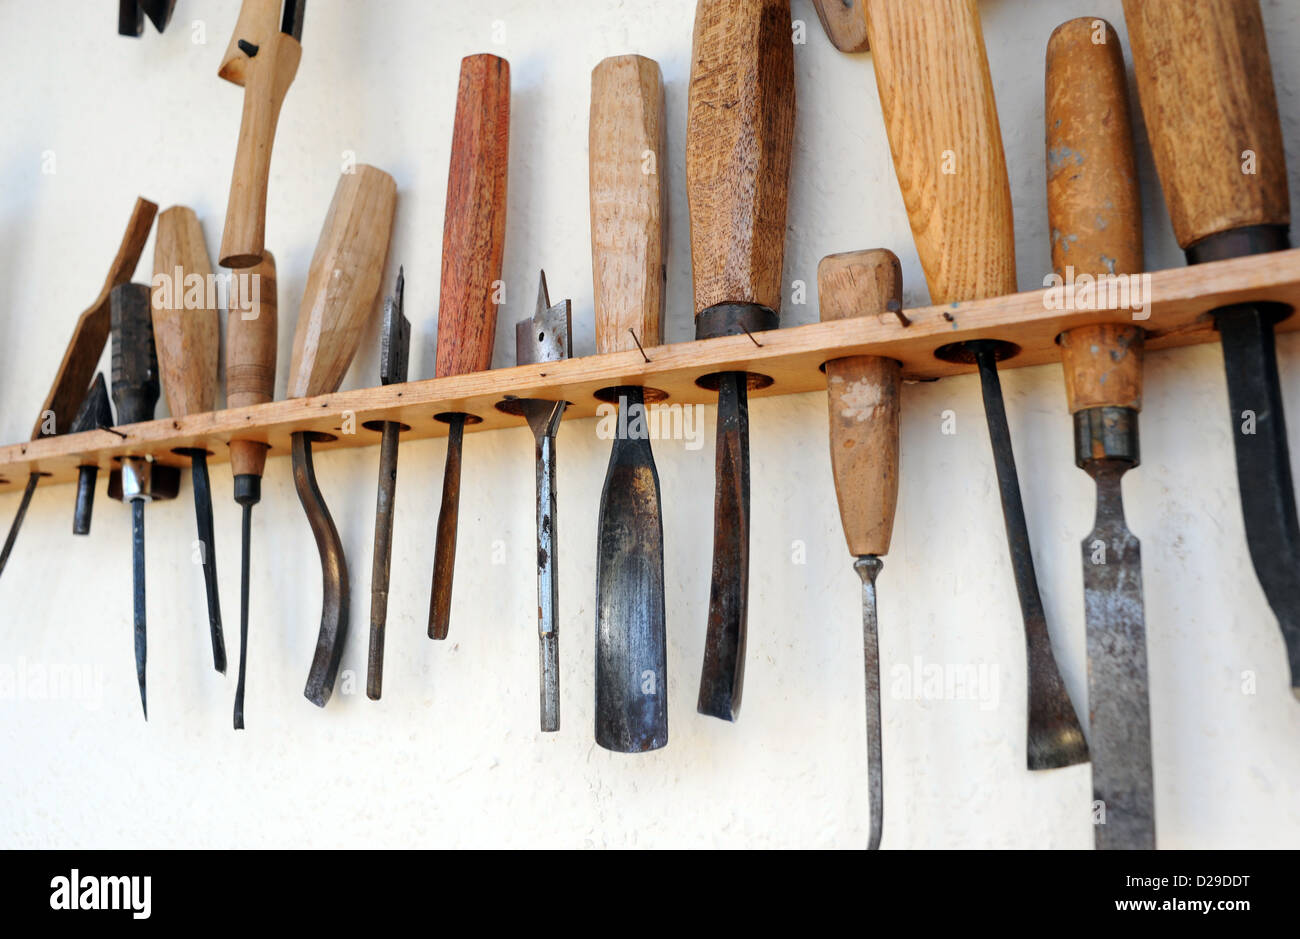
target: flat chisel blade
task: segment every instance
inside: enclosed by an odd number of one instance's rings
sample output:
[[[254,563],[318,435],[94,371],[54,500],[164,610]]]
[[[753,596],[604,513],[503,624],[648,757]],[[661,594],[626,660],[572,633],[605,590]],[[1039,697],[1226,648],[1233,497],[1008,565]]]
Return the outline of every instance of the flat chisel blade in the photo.
[[[134,499],[132,503],[133,610],[134,642],[135,659],[140,696],[144,717],[147,722],[146,668],[147,652],[147,628],[145,574],[145,536],[144,517],[145,499]]]
[[[876,589],[875,581],[884,563],[878,556],[864,556],[854,561],[863,585],[863,630],[864,676],[868,758],[870,826],[867,850],[879,849],[883,824],[883,775],[881,733],[881,706]]]

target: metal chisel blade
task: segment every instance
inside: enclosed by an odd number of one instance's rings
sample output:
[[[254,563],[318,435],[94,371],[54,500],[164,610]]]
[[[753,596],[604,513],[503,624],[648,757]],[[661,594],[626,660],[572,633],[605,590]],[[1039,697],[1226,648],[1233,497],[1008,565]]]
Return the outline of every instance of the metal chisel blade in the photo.
[[[876,580],[884,562],[877,556],[863,556],[854,561],[863,585],[863,629],[864,675],[868,759],[870,827],[867,850],[878,850],[881,839],[883,824],[883,770],[881,736],[881,707]]]

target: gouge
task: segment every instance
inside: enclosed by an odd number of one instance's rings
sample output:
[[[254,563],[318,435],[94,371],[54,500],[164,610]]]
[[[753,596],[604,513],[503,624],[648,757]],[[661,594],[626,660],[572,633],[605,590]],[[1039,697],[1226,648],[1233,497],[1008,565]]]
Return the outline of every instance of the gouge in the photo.
[[[226,392],[227,408],[240,408],[270,402],[274,393],[278,331],[278,298],[275,260],[270,251],[264,251],[262,261],[250,271],[232,278],[232,284],[248,284],[248,290],[241,289],[240,304],[232,300],[227,319]],[[234,729],[243,729],[248,638],[249,592],[252,507],[260,501],[262,476],[269,447],[265,441],[241,438],[230,441],[230,455],[234,500],[242,509],[241,540],[240,656],[233,719]]]
[[[600,746],[618,752],[643,752],[665,746],[668,738],[663,529],[659,481],[646,425],[646,397],[657,393],[631,384],[605,389],[598,396],[619,408],[619,421],[600,503],[597,557],[595,739]],[[666,248],[665,122],[663,82],[658,63],[639,55],[606,58],[593,69],[589,127],[590,216],[597,352],[627,353],[629,362],[641,363],[644,350],[662,342]]]
[[[302,55],[301,40],[305,0],[284,0],[282,15],[280,0],[244,0],[233,34],[218,72],[219,77],[245,88],[241,122],[219,262],[230,269],[256,266],[264,251],[266,201],[271,153],[282,103],[295,76]]]
[[[988,63],[975,0],[932,0],[923,4],[897,0],[867,0],[868,32],[880,99],[895,168],[933,303],[939,305],[1016,293],[1013,220],[1009,184]],[[1033,771],[1069,765],[1087,760],[1086,743],[1054,657],[1037,583],[996,362],[1017,350],[994,339],[981,339],[937,349],[937,356],[977,363],[1003,508],[1009,549],[1026,635],[1028,674],[1027,766]]]
[[[162,386],[173,418],[212,411],[218,380],[219,322],[217,307],[207,305],[212,272],[201,227],[193,210],[177,205],[159,214],[155,242],[154,276],[152,298],[153,334]],[[190,458],[200,556],[204,578],[214,664],[217,671],[225,672],[226,660],[217,576],[210,480],[207,465],[207,449],[192,446],[175,452]]]
[[[98,429],[112,428],[114,421],[106,385],[102,373],[97,373],[94,381],[74,420],[70,432],[77,433]],[[90,530],[95,490],[99,469],[97,464],[89,463],[79,467],[78,483],[74,511],[73,534],[88,535]]]
[[[462,59],[453,129],[444,226],[435,370],[437,378],[487,370],[491,367],[498,304],[504,301],[502,271],[506,210],[510,89],[509,63],[493,55],[479,54]],[[449,436],[433,567],[428,633],[431,639],[445,639],[448,633],[457,536],[463,433],[465,424],[482,421],[476,415],[447,411],[434,416],[449,425]]]
[[[336,392],[356,352],[366,320],[376,310],[395,212],[397,188],[391,176],[372,166],[358,165],[353,172],[341,175],[310,265],[296,328],[286,397],[297,399]],[[291,435],[295,486],[315,536],[322,563],[323,606],[317,646],[304,693],[311,702],[323,708],[332,692],[348,628],[349,587],[343,547],[317,484],[312,461],[312,442],[334,437],[301,430]]]
[[[1143,605],[1140,542],[1126,527],[1120,478],[1139,463],[1138,414],[1140,410],[1144,332],[1109,310],[1094,324],[1072,328],[1059,336],[1069,409],[1074,421],[1076,462],[1095,480],[1097,491],[1095,526],[1081,544],[1087,634],[1089,734],[1094,803],[1104,807],[1104,823],[1094,825],[1096,848],[1155,848],[1146,646]],[[1046,59],[1046,127],[1048,208],[1054,270],[1062,279],[1137,274],[1143,269],[1141,202],[1131,131],[1125,64],[1118,36],[1110,25],[1092,16],[1063,23],[1050,37]]]
[[[688,103],[686,165],[697,340],[778,328],[794,106],[794,73],[789,0],[700,0],[696,9]],[[712,574],[706,644],[697,708],[700,713],[732,721],[738,716],[742,696],[746,637],[749,552],[749,471],[747,391],[752,382],[758,388],[768,380],[744,371],[728,371],[698,379],[719,394]]]
[[[1192,265],[1289,248],[1290,206],[1285,156],[1265,34],[1258,0],[1125,0],[1124,9],[1131,41],[1138,88],[1158,171],[1176,238]],[[1240,495],[1249,550],[1261,587],[1279,623],[1287,651],[1293,693],[1300,697],[1300,536],[1275,348],[1274,324],[1293,311],[1282,304],[1251,301],[1211,311],[1223,350]]]
[[[863,637],[869,782],[870,828],[868,850],[878,849],[883,825],[880,677],[875,583],[889,549],[898,494],[901,366],[896,360],[864,354],[826,362],[832,469],[843,530],[863,586]],[[833,255],[823,258],[817,270],[821,321],[885,314],[902,310],[902,276],[898,259],[891,251],[881,249]]]

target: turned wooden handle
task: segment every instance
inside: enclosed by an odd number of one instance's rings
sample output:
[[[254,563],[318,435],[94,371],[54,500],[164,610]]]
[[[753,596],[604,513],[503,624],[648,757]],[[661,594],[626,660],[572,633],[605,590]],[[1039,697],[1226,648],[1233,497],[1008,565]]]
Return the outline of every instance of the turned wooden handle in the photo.
[[[241,86],[245,85],[250,57],[239,45],[241,40],[258,47],[273,36],[279,29],[282,0],[243,0],[235,27],[219,68],[218,77]]]
[[[662,343],[666,252],[665,240],[667,203],[664,98],[662,75],[656,62],[637,54],[606,58],[593,69],[589,129],[590,216],[597,352],[603,353],[636,349],[630,329],[644,347]]]
[[[287,396],[295,399],[337,391],[355,354],[366,321],[377,309],[395,211],[396,187],[391,175],[364,163],[340,178],[311,262],[296,325]]]
[[[231,305],[227,320],[227,349],[226,372],[227,408],[240,408],[273,401],[277,353],[278,321],[278,302],[275,260],[271,252],[266,251],[260,264],[250,270],[236,274],[232,281],[240,284],[240,304],[235,304],[233,284]],[[230,455],[233,475],[262,475],[268,446],[265,442],[250,440],[231,440]]]
[[[721,302],[756,303],[777,313],[780,309],[790,159],[795,109],[793,51],[789,0],[700,0],[696,9],[688,101],[686,172],[696,315]]]
[[[815,8],[824,30],[837,50],[847,53],[865,52],[869,50],[869,39],[867,27],[866,0],[813,0]]]
[[[438,377],[485,371],[491,367],[498,306],[504,294],[501,282],[505,236],[510,102],[510,73],[508,61],[493,55],[477,54],[462,59],[454,122],[445,214],[435,370]]]
[[[832,466],[842,525],[851,555],[886,555],[889,549],[898,494],[901,366],[896,360],[864,354],[826,362]],[[877,315],[901,308],[902,288],[901,268],[897,257],[889,250],[879,249],[831,255],[822,259],[817,270],[822,321]]]
[[[936,305],[1015,293],[1016,283],[1012,203],[997,112],[976,0],[868,0],[869,39],[879,94],[894,165],[932,301]]]
[[[1185,249],[1207,236],[1245,226],[1290,224],[1289,197],[1281,130],[1259,0],[1125,0],[1124,6],[1141,103],[1165,199],[1179,244]]]
[[[158,215],[155,241],[154,276],[151,299],[154,335],[162,385],[172,416],[179,417],[213,410],[218,377],[219,321],[212,271],[202,230],[195,213],[188,207],[174,206]]]

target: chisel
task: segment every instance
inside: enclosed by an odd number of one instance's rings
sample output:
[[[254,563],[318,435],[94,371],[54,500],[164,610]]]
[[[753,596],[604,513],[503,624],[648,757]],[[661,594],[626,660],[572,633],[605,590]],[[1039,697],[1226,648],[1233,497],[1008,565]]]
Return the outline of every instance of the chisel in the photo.
[[[154,276],[152,298],[153,334],[162,386],[172,417],[212,412],[218,380],[219,320],[212,289],[212,273],[203,234],[195,213],[187,207],[175,206],[158,215],[155,243]],[[176,454],[190,458],[199,550],[204,579],[214,667],[224,674],[226,659],[217,577],[210,481],[207,465],[208,450],[200,446],[178,449]]]
[[[435,373],[438,378],[490,369],[498,307],[506,295],[501,277],[505,234],[510,97],[510,73],[507,61],[485,53],[462,59],[454,120],[444,225]],[[449,426],[447,455],[437,530],[428,625],[429,638],[445,639],[448,633],[456,547],[464,425],[481,421],[478,416],[450,410],[434,416]]]
[[[659,481],[646,424],[646,400],[658,393],[635,384],[604,389],[598,396],[617,407],[619,420],[600,503],[597,555],[595,738],[599,745],[615,752],[643,752],[665,746],[668,738],[663,529]],[[662,343],[666,253],[665,121],[663,80],[657,62],[639,55],[606,58],[593,69],[589,127],[589,177],[596,344],[598,353],[627,353],[629,362],[642,363],[645,350]]]
[[[296,325],[287,394],[288,399],[330,394],[338,389],[355,354],[367,319],[373,314],[379,297],[396,207],[396,187],[391,175],[364,163],[340,177],[311,262]],[[299,430],[291,435],[295,487],[316,539],[322,567],[322,612],[317,646],[304,693],[312,703],[324,708],[332,693],[348,628],[349,587],[343,546],[315,478],[311,443],[335,439],[331,435]]]
[[[686,166],[697,339],[756,333],[779,327],[789,170],[795,107],[793,51],[789,0],[699,0],[696,11],[688,101]],[[706,643],[697,708],[701,714],[735,721],[742,699],[747,619],[749,551],[749,466],[747,390],[769,380],[737,369],[699,378],[700,385],[718,391],[713,561]]]
[[[1010,190],[988,63],[975,0],[868,0],[868,28],[878,90],[896,172],[933,304],[957,306],[963,301],[1016,293],[1013,221]],[[1015,346],[988,337],[937,349],[936,356],[978,364],[1012,565],[1024,623],[1028,671],[1027,765],[1032,771],[1066,766],[1087,760],[1086,743],[1054,657],[1037,583],[996,362],[1015,352]]]
[[[1073,328],[1059,335],[1069,409],[1074,421],[1076,463],[1095,480],[1097,493],[1095,526],[1081,544],[1087,634],[1089,734],[1097,848],[1154,849],[1154,811],[1140,541],[1126,528],[1120,478],[1139,463],[1138,414],[1140,410],[1144,333],[1120,312],[1098,312],[1097,323]],[[1046,63],[1047,194],[1053,268],[1064,281],[1140,273],[1143,267],[1141,202],[1131,129],[1125,66],[1119,38],[1109,23],[1087,16],[1060,25],[1049,40]]]
[[[113,426],[114,420],[105,381],[102,373],[97,373],[94,381],[73,422],[70,433],[78,433],[98,429],[107,429]],[[90,532],[95,490],[99,469],[97,464],[89,463],[79,467],[73,526],[73,534],[86,535]]]
[[[1196,264],[1289,249],[1290,205],[1284,148],[1259,0],[1125,0],[1124,5],[1141,103],[1174,232],[1190,264]],[[1293,693],[1300,697],[1300,537],[1275,347],[1274,324],[1292,313],[1288,305],[1250,300],[1210,311],[1223,350],[1238,478],[1248,548],[1261,587],[1278,621],[1287,651]]]

